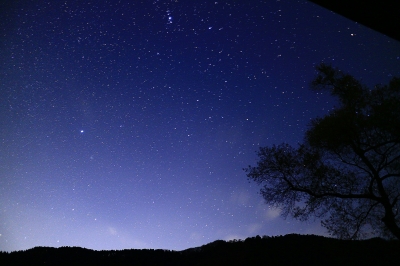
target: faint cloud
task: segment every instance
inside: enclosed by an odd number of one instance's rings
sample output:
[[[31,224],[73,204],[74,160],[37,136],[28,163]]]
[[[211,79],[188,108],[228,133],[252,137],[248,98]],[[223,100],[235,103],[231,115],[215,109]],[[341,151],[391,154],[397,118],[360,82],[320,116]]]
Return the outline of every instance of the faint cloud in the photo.
[[[262,227],[262,224],[256,223],[249,225],[247,231],[248,229],[249,234],[254,234],[258,232]]]
[[[240,191],[234,191],[231,196],[231,202],[232,202],[238,205],[244,206],[248,205],[248,204],[250,200],[250,194],[248,192]]]
[[[257,207],[257,211],[261,213],[264,220],[266,221],[270,221],[280,216],[281,212],[282,211],[278,208],[274,208],[270,206],[267,206],[264,201],[260,201]]]
[[[198,241],[202,239],[203,237],[202,235],[196,232],[193,232],[192,234],[191,232],[190,239]]]
[[[226,241],[236,240],[234,239],[238,240],[241,239],[242,240],[246,238],[246,237],[234,234],[229,234],[231,235],[227,235],[224,239]]]
[[[109,234],[115,236],[113,235],[117,235],[117,230],[113,227],[108,227],[108,232]]]
[[[137,239],[134,239],[130,241],[126,241],[126,244],[128,244],[132,247],[138,249],[148,248],[148,244],[147,243]]]
[[[264,211],[264,218],[268,221],[272,220],[280,216],[281,211],[279,209],[273,208],[269,208],[265,210]]]
[[[117,230],[115,227],[109,226],[107,228],[107,233],[109,236],[113,236],[113,237],[110,243],[117,245],[120,249],[125,248],[136,248],[138,249],[149,248],[149,245],[145,242],[136,237],[134,237],[128,232],[124,230]],[[107,240],[110,241],[110,239]]]

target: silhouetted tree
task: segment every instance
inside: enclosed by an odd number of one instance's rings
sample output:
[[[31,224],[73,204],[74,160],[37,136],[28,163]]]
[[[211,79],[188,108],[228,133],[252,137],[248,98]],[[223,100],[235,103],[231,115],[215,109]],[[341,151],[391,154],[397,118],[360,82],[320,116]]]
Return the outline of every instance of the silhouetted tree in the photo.
[[[262,185],[261,194],[268,204],[281,209],[284,217],[289,215],[300,220],[306,220],[312,217],[322,218],[322,224],[331,235],[346,239],[354,239],[376,234],[400,238],[400,217],[399,213],[400,183],[400,78],[393,78],[387,86],[376,85],[374,89],[368,89],[353,77],[323,63],[317,67],[319,73],[312,83],[311,88],[316,91],[326,91],[339,100],[339,105],[324,117],[314,119],[305,135],[304,142],[295,148],[287,144],[260,148],[258,154],[259,160],[256,167],[245,168],[248,178]]]

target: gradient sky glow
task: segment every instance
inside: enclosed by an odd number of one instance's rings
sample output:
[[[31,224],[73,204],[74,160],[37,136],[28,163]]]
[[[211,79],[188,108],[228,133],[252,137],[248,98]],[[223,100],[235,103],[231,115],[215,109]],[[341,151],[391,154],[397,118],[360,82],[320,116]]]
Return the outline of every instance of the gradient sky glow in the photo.
[[[278,210],[269,208],[258,193],[260,188],[254,183],[249,183],[242,168],[255,163],[258,147],[288,142],[293,145],[301,141],[310,119],[326,114],[335,104],[329,96],[308,91],[308,85],[316,75],[315,66],[323,61],[352,74],[369,86],[388,82],[392,76],[400,76],[400,43],[383,35],[304,0],[260,1],[187,1],[164,0],[134,1],[25,1],[15,1],[1,8],[0,89],[0,251],[22,250],[38,246],[78,246],[95,249],[157,248],[179,250],[201,245],[219,239],[227,240],[258,235],[281,235],[289,233],[325,234],[318,222],[301,223],[292,219],[282,220]]]

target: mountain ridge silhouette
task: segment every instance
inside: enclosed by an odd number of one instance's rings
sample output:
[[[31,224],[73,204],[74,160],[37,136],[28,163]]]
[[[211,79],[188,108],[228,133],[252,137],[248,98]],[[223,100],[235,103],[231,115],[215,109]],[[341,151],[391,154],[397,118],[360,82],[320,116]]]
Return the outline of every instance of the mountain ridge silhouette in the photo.
[[[0,265],[138,265],[296,265],[300,264],[309,265],[394,265],[400,261],[400,240],[387,240],[379,238],[374,238],[366,240],[343,240],[313,235],[306,235],[290,234],[285,236],[263,237],[258,236],[247,238],[243,240],[217,240],[201,246],[178,251],[159,249],[141,249],[107,250],[98,251],[80,247],[35,247],[27,250],[8,252],[0,252]]]

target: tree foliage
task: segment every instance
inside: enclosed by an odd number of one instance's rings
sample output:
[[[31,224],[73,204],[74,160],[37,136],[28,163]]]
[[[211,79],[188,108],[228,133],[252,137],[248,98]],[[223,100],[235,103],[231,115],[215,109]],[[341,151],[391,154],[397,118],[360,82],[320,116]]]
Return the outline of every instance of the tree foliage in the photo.
[[[343,239],[355,239],[373,235],[400,238],[400,115],[400,78],[393,78],[387,86],[377,85],[373,90],[364,86],[352,76],[330,66],[323,64],[317,67],[319,73],[312,83],[311,90],[328,92],[339,100],[339,106],[323,117],[312,120],[303,142],[296,148],[286,144],[269,147],[262,147],[258,152],[257,166],[245,168],[248,178],[262,185],[261,194],[267,203],[281,209],[284,217],[289,215],[300,220],[306,220],[312,217],[321,218],[322,224],[330,234]]]

